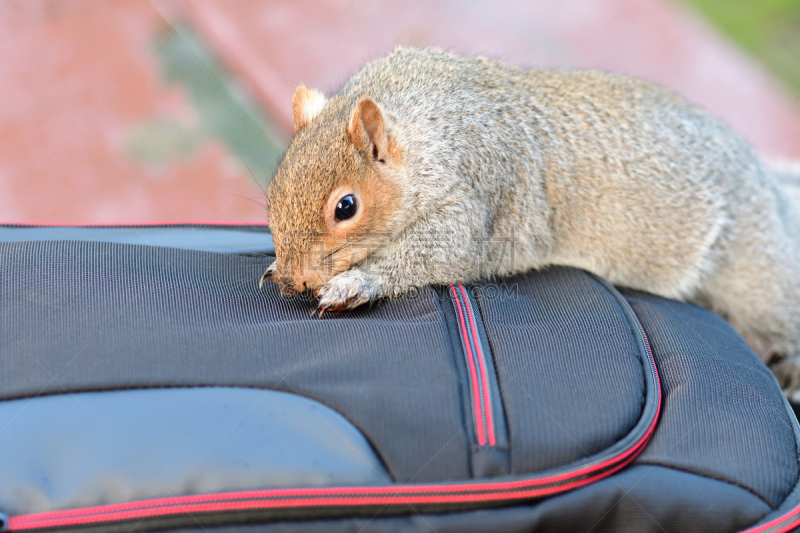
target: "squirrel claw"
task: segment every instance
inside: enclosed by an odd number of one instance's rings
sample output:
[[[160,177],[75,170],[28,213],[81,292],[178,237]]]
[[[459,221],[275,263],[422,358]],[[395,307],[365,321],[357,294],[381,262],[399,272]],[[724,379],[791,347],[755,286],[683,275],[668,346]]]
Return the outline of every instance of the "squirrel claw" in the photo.
[[[265,271],[261,277],[259,281],[259,289],[261,289],[265,281],[270,280],[277,270],[277,261],[274,261]]]
[[[321,319],[324,313],[328,312],[330,314],[332,311],[337,317],[341,311],[347,308],[347,304],[338,306],[320,306],[312,311],[312,316],[318,312],[317,317],[319,319]]]
[[[337,314],[342,311],[355,308],[377,297],[377,287],[364,279],[363,274],[357,271],[351,270],[334,277],[326,284],[313,291],[318,300],[318,308],[321,312],[333,312]]]

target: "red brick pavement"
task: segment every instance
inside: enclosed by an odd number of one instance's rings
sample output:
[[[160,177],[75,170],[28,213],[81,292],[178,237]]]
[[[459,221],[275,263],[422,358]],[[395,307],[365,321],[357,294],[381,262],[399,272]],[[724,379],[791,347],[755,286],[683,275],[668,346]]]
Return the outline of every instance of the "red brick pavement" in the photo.
[[[462,53],[491,55],[519,65],[599,68],[638,76],[664,84],[717,113],[766,153],[800,158],[800,113],[795,99],[763,69],[683,7],[661,0],[498,0],[494,2],[458,2],[451,0],[364,1],[336,0],[265,1],[253,0],[124,0],[100,2],[89,0],[6,0],[0,8],[0,220],[24,222],[123,223],[162,219],[263,220],[264,208],[239,196],[260,200],[260,192],[221,142],[207,141],[191,157],[155,167],[138,162],[124,151],[125,135],[135,123],[152,116],[191,120],[192,103],[182,88],[164,83],[153,49],[167,22],[192,24],[288,134],[290,130],[289,103],[294,87],[300,82],[332,92],[366,61],[391,50],[395,44],[436,45]]]

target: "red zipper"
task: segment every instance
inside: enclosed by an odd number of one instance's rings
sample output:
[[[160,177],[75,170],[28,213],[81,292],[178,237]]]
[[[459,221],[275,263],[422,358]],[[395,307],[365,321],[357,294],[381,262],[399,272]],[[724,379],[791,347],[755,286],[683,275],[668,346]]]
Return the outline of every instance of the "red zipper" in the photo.
[[[459,329],[469,374],[470,390],[472,398],[474,425],[479,446],[496,446],[496,440],[492,407],[492,398],[487,369],[487,364],[479,335],[477,331],[470,299],[462,284],[450,285],[451,295],[456,308],[459,325]]]
[[[417,506],[436,505],[437,509],[450,506],[456,509],[462,504],[492,502],[507,502],[551,495],[583,486],[613,474],[635,459],[651,437],[657,420],[656,416],[646,432],[634,445],[620,454],[600,463],[574,471],[551,476],[506,482],[472,483],[445,485],[403,485],[384,487],[351,487],[261,490],[199,495],[156,499],[9,517],[8,531],[32,530],[105,523],[184,514],[276,509],[364,507],[384,509],[388,506]]]
[[[750,528],[741,532],[742,533],[786,533],[800,526],[800,504],[786,513],[778,517],[759,526]]]

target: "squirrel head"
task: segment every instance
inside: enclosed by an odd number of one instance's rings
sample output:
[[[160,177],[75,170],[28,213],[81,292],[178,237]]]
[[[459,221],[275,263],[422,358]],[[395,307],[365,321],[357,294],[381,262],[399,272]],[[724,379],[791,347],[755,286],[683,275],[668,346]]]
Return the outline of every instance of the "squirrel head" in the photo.
[[[374,101],[364,95],[358,100],[337,95],[328,100],[319,92],[300,85],[291,100],[295,135],[268,189],[269,220],[277,258],[262,278],[277,282],[283,294],[297,294],[306,290],[314,290],[387,244],[390,238],[402,229],[406,207],[401,200],[402,151],[394,138],[389,118]]]

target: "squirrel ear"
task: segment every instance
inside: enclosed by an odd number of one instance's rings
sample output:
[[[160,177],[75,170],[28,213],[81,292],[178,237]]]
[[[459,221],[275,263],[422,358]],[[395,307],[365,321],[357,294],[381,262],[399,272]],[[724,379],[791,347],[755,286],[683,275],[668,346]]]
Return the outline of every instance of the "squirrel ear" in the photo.
[[[392,151],[385,121],[378,105],[367,97],[363,97],[358,103],[351,117],[348,127],[348,132],[350,139],[358,149],[374,161],[382,163],[390,162]]]
[[[326,97],[318,91],[307,89],[302,83],[296,90],[291,102],[294,127],[296,132],[309,123],[320,114],[327,101]]]

